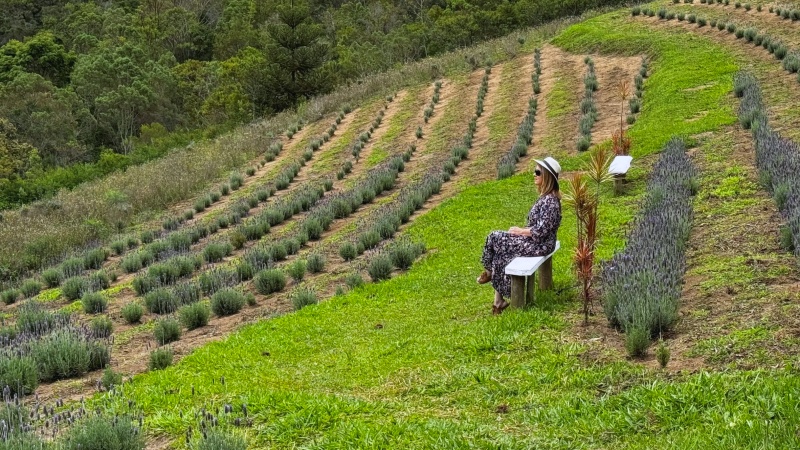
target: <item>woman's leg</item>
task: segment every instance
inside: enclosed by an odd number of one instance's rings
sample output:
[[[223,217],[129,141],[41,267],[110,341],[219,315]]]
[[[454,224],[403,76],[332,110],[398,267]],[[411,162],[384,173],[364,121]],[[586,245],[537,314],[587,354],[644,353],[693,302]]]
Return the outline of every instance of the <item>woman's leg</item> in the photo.
[[[488,235],[485,243],[481,260],[483,266],[487,272],[491,273],[496,250],[497,243],[499,231],[494,231]]]

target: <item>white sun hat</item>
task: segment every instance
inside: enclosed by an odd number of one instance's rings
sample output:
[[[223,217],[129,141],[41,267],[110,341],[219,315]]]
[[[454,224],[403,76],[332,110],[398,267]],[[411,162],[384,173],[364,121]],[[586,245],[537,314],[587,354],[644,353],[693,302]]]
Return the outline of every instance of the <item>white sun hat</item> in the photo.
[[[537,164],[555,176],[557,180],[559,176],[561,171],[561,167],[559,163],[555,159],[551,157],[547,157],[543,160],[539,160],[535,159],[534,160]]]

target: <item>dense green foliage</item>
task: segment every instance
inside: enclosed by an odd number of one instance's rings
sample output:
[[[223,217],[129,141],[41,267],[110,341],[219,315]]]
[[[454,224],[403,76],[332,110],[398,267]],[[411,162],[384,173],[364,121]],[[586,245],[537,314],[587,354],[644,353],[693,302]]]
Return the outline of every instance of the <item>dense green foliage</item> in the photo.
[[[345,82],[408,62],[505,34],[512,30],[583,12],[589,8],[622,3],[618,0],[561,1],[549,0],[446,2],[440,0],[365,2],[296,1],[286,5],[279,1],[215,0],[206,3],[124,0],[57,3],[49,0],[1,0],[3,15],[0,25],[0,149],[0,209],[51,195],[56,191],[162,155],[171,148],[300,103]]]

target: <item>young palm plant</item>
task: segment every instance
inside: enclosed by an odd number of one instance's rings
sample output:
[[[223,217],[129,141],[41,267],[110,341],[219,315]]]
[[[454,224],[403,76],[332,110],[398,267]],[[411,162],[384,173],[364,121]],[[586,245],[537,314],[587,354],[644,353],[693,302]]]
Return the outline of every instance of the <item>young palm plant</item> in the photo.
[[[594,262],[595,250],[599,239],[598,225],[601,185],[613,179],[607,172],[613,155],[609,150],[608,146],[597,146],[593,152],[583,171],[575,174],[569,180],[564,197],[564,203],[575,211],[576,219],[577,244],[573,259],[576,275],[580,283],[584,317],[584,324],[588,324],[589,312],[593,302],[592,285],[594,274]]]

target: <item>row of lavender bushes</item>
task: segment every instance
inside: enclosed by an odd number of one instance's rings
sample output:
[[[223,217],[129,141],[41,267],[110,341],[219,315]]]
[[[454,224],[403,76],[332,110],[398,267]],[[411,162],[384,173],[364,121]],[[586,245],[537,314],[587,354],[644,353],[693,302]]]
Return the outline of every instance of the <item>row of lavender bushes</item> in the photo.
[[[526,115],[518,127],[518,130],[515,142],[507,153],[501,157],[498,163],[497,174],[497,179],[503,179],[512,176],[516,169],[516,165],[521,157],[526,156],[528,147],[532,144],[534,127],[538,105],[538,99],[534,96],[540,92],[539,81],[539,77],[541,74],[541,52],[536,48],[534,58],[534,72],[532,76],[532,80],[534,95],[529,98]]]
[[[645,353],[652,338],[669,329],[676,322],[683,275],[685,271],[685,249],[691,226],[692,216],[692,197],[697,191],[697,172],[686,152],[683,140],[675,138],[666,144],[653,170],[642,209],[629,236],[626,248],[602,265],[601,278],[604,312],[611,324],[626,332],[626,347],[631,356],[639,356]]]
[[[752,131],[756,148],[756,164],[761,182],[765,189],[772,194],[778,208],[786,222],[781,227],[780,238],[782,246],[788,251],[792,251],[800,259],[800,147],[793,141],[783,137],[770,127],[762,100],[760,88],[754,74],[747,72],[738,72],[734,78],[734,90],[736,95],[741,98],[739,113],[739,119],[742,126]]]

